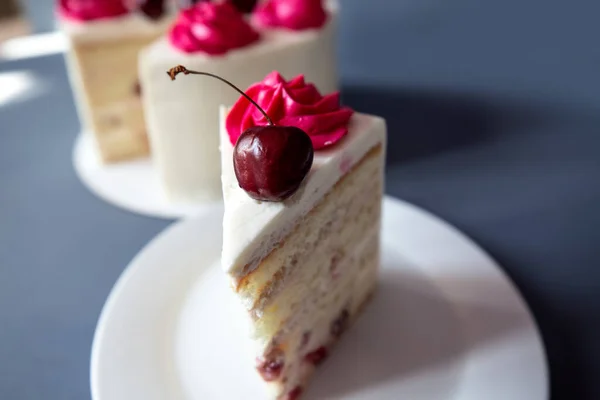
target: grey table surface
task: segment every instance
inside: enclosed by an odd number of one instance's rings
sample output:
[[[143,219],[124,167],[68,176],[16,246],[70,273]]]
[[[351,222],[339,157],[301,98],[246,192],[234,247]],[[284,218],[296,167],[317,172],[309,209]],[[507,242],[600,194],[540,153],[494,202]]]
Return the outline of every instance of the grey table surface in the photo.
[[[600,399],[600,263],[600,64],[599,27],[600,4],[596,1],[560,1],[400,0],[343,0],[339,55],[344,101],[358,110],[383,115],[389,122],[388,192],[436,213],[467,233],[496,258],[521,290],[540,327],[549,358],[552,399]],[[30,71],[41,81],[37,94],[0,107],[0,399],[89,399],[89,354],[97,318],[113,284],[134,254],[172,221],[142,217],[112,207],[90,194],[77,179],[71,163],[72,144],[80,128],[61,55],[0,63],[0,74],[12,71]],[[50,2],[25,1],[40,31],[51,27]]]

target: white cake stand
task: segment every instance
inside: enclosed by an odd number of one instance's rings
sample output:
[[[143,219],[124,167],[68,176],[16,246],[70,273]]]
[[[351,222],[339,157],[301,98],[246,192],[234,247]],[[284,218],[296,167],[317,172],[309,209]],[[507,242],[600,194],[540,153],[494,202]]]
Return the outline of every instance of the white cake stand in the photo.
[[[192,204],[175,203],[168,201],[162,189],[156,172],[150,159],[144,159],[109,165],[105,165],[101,163],[91,134],[84,132],[76,138],[73,154],[73,163],[77,174],[86,187],[98,197],[111,204],[129,211],[147,216],[174,219],[185,218],[204,213],[212,209],[219,202]]]

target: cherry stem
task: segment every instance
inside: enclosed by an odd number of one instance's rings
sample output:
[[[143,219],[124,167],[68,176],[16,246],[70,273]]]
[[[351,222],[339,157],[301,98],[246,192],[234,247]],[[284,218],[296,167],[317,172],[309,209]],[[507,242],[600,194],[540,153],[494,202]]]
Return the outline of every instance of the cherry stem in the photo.
[[[268,125],[275,125],[271,119],[264,110],[264,109],[257,104],[253,99],[240,89],[230,82],[223,78],[219,76],[215,75],[211,73],[198,71],[188,70],[185,66],[179,65],[175,67],[170,69],[167,73],[171,79],[171,80],[175,80],[177,75],[181,73],[185,75],[191,74],[208,76],[219,80],[225,83],[241,94],[243,96],[250,102],[260,111],[267,121]]]

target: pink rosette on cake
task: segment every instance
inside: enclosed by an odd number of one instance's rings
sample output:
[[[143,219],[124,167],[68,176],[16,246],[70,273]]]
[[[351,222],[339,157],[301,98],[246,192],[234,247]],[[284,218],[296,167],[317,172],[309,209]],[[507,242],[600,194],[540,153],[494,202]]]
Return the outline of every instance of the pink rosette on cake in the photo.
[[[88,21],[107,18],[113,18],[128,14],[130,12],[124,0],[60,0],[58,6],[59,13],[62,17],[78,21]]]
[[[258,24],[269,27],[277,27],[286,28],[294,30],[300,30],[323,27],[327,19],[327,14],[323,6],[322,0],[267,0],[263,3],[252,13],[254,19]]]
[[[301,129],[309,135],[315,150],[323,149],[336,143],[348,133],[348,125],[354,110],[347,107],[341,107],[339,91],[323,96],[313,84],[306,83],[303,74],[287,81],[277,72],[272,72],[262,81],[251,86],[246,92],[259,106],[263,108],[276,125],[285,126],[293,126]],[[233,106],[226,119],[226,126],[232,145],[236,143],[239,136],[247,129],[254,126],[265,126],[267,122],[261,112],[242,96]]]
[[[192,7],[182,10],[169,33],[169,38],[172,45],[178,49],[188,53],[202,52],[213,55],[223,54],[230,50],[246,46],[258,40],[259,35],[245,20],[242,14],[232,5],[228,2],[219,3],[201,2]]]

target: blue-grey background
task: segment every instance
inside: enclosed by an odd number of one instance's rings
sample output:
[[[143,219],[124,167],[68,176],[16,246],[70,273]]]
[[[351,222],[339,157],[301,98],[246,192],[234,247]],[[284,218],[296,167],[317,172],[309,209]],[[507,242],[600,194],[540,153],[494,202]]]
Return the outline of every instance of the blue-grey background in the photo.
[[[596,0],[561,1],[557,0],[341,0],[343,8],[339,51],[344,101],[362,111],[380,114],[388,119],[390,140],[387,181],[388,192],[435,212],[473,237],[499,261],[520,288],[540,325],[550,364],[552,398],[557,400],[600,399],[600,112],[600,3]],[[0,72],[27,70],[43,78],[46,90],[34,98],[0,107],[0,399],[89,399],[89,356],[92,337],[99,312],[115,280],[136,252],[171,221],[141,217],[115,208],[92,196],[77,179],[71,164],[72,145],[79,126],[61,55],[0,63]],[[24,3],[38,33],[52,29],[52,1],[28,0]]]

